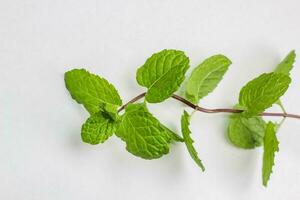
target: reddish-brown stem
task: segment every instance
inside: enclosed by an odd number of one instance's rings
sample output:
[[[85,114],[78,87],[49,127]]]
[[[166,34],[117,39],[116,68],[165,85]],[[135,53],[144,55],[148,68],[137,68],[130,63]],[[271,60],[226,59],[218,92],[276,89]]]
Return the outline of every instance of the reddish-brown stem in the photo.
[[[125,104],[120,107],[118,111],[119,112],[120,112],[125,109],[128,104],[133,103],[144,97],[146,94],[147,93],[143,93],[135,97]]]
[[[173,94],[172,97],[173,98],[179,101],[196,110],[201,112],[208,113],[240,113],[244,110],[226,108],[210,109],[201,107],[197,105],[196,105],[184,98],[175,94]],[[293,118],[300,119],[300,115],[291,114],[287,113],[282,113],[268,112],[264,112],[258,115],[263,116],[275,116],[280,117]],[[143,93],[135,97],[131,100],[122,106],[118,111],[119,112],[121,112],[128,104],[133,103],[144,97],[146,94],[147,93]]]

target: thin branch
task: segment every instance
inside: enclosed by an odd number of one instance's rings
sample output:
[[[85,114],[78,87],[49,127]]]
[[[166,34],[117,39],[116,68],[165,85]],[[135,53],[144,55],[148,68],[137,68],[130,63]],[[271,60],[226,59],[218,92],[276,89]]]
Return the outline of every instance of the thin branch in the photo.
[[[172,97],[173,98],[181,102],[194,109],[195,110],[206,113],[240,113],[244,111],[244,110],[235,109],[225,108],[210,109],[201,107],[197,105],[196,105],[184,98],[175,94],[173,94]],[[258,115],[263,116],[268,116],[293,118],[300,119],[300,115],[286,113],[264,112]],[[146,94],[147,93],[143,93],[135,97],[131,100],[122,106],[118,111],[119,112],[120,112],[125,109],[128,104],[133,103],[139,100],[145,96]]]
[[[135,97],[131,100],[125,104],[120,107],[118,111],[118,113],[125,109],[128,105],[128,104],[133,103],[144,97],[146,94],[147,93],[143,93]]]

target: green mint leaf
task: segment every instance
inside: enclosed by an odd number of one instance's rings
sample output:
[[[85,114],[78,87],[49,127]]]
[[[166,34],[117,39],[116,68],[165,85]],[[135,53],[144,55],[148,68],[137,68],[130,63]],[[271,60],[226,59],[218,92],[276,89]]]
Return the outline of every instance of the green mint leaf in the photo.
[[[228,137],[231,143],[235,145],[237,147],[245,149],[251,149],[262,145],[265,132],[266,123],[265,122],[260,116],[256,116],[247,118],[245,117],[241,114],[234,114],[230,116],[228,130]]]
[[[190,117],[189,115],[185,110],[184,113],[181,118],[181,127],[184,140],[185,143],[189,153],[192,158],[196,163],[202,170],[203,171],[205,171],[205,168],[202,162],[198,156],[198,154],[193,145],[193,140],[190,136],[191,132],[189,128],[190,121],[189,123]]]
[[[166,130],[154,116],[149,112],[144,104],[130,104],[125,108],[125,113],[122,117],[118,128],[116,132],[116,135],[126,142],[126,150],[136,156],[146,159],[155,159],[159,158],[165,154],[169,153],[169,144],[171,140],[170,136]]]
[[[121,99],[115,87],[106,80],[96,75],[90,73],[84,69],[74,69],[65,73],[65,81],[66,87],[69,91],[73,99],[75,99],[78,103],[83,104],[90,114],[98,113],[102,109],[106,109],[105,105],[109,105],[109,113],[114,109],[111,107],[115,107],[114,110],[116,110],[118,106],[122,105]]]
[[[290,75],[290,71],[292,70],[294,62],[295,62],[296,55],[294,50],[292,50],[279,64],[276,68],[274,72],[277,73],[282,73],[288,75]],[[278,104],[282,110],[282,111],[286,113],[286,111],[280,99],[276,102],[277,106]]]
[[[287,75],[274,73],[265,73],[249,82],[241,89],[239,97],[239,104],[247,109],[246,110],[245,114],[249,116],[257,115],[273,105],[287,90],[291,81],[291,80]]]
[[[149,112],[145,103],[140,103],[138,104],[130,104],[130,105],[126,107],[126,113],[131,112],[129,111],[141,110],[145,112]],[[166,133],[168,134],[171,139],[172,140],[178,142],[183,142],[184,140],[184,139],[174,132],[167,127],[162,124],[160,124],[161,127],[165,129]]]
[[[288,75],[289,75],[291,70],[292,70],[294,62],[295,62],[296,55],[294,50],[292,50],[279,64],[276,68],[274,72],[277,73],[282,73]]]
[[[137,71],[136,77],[138,84],[147,88],[148,90],[145,98],[148,102],[152,103],[156,103],[161,102],[170,97],[179,87],[183,81],[185,77],[186,72],[189,67],[189,58],[182,51],[174,50],[163,50],[154,54],[149,58],[147,60],[144,65],[140,67]]]
[[[196,104],[198,104],[199,100],[207,95],[215,89],[220,81],[221,81],[228,68],[231,63],[231,61],[226,57],[222,55],[216,55],[211,57],[210,57],[203,61],[199,66],[194,69],[187,83],[186,88],[186,97],[191,101]]]
[[[96,144],[102,143],[108,139],[115,132],[116,128],[116,121],[112,120],[108,114],[102,112],[98,112],[90,116],[82,126],[81,133],[82,140],[87,143],[95,145]]]
[[[263,185],[266,186],[270,178],[271,172],[272,174],[272,169],[274,165],[275,152],[278,152],[279,150],[279,146],[278,148],[279,143],[276,136],[276,126],[274,123],[270,122],[267,125],[264,138],[264,147],[263,160],[262,175]]]
[[[178,142],[184,142],[184,139],[180,136],[165,126],[161,124],[161,126],[165,129],[167,133],[173,141]]]

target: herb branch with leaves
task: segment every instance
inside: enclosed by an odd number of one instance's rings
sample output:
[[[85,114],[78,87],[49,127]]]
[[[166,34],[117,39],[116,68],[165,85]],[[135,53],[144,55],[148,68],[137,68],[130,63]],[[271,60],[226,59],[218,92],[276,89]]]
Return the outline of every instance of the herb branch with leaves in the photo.
[[[81,135],[83,141],[93,145],[105,142],[108,138],[114,134],[126,143],[127,152],[144,159],[157,159],[168,153],[171,142],[184,142],[192,158],[204,172],[205,168],[193,144],[189,127],[191,114],[184,110],[181,119],[181,135],[177,134],[161,123],[148,110],[147,103],[159,103],[169,98],[173,98],[187,105],[196,111],[207,113],[230,113],[227,134],[230,142],[238,148],[251,149],[262,146],[264,151],[263,156],[262,179],[263,185],[267,186],[274,164],[275,152],[279,151],[278,145],[279,143],[276,135],[285,118],[293,118],[300,119],[300,115],[290,114],[286,112],[280,98],[287,90],[291,81],[290,72],[295,61],[295,51],[291,51],[276,68],[273,72],[265,73],[247,83],[240,91],[238,102],[233,108],[208,109],[199,106],[199,101],[213,91],[222,79],[231,64],[230,60],[223,55],[215,55],[206,59],[193,70],[185,87],[185,98],[174,94],[179,88],[185,78],[185,74],[189,68],[189,59],[184,52],[177,50],[162,50],[148,58],[144,64],[137,69],[136,78],[139,85],[145,87],[147,91],[135,97],[126,104],[122,104],[122,100],[114,86],[104,79],[83,69],[74,69],[65,73],[65,84],[73,99],[84,106],[91,115],[82,126]],[[283,117],[282,123],[266,122],[261,116]],[[269,108],[275,103],[282,109],[282,113],[264,112]],[[145,97],[144,102],[140,103],[135,102]],[[119,113],[124,110],[123,114]]]

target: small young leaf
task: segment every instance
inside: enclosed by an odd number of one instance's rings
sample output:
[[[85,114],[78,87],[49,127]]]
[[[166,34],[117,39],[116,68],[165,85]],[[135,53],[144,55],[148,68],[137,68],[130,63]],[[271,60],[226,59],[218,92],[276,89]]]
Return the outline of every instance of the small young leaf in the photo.
[[[87,143],[95,145],[96,144],[102,143],[105,141],[115,132],[116,128],[116,122],[110,118],[111,117],[107,114],[102,112],[98,112],[90,116],[87,120],[82,126],[81,133],[82,140]]]
[[[116,132],[116,135],[126,142],[126,149],[131,153],[136,156],[146,159],[155,159],[159,158],[165,154],[169,153],[169,145],[171,138],[169,134],[156,118],[153,117],[147,110],[144,104],[131,104],[127,106],[127,107]]]
[[[262,175],[263,185],[266,186],[270,178],[271,172],[272,174],[272,169],[274,165],[275,152],[278,152],[279,150],[279,146],[278,148],[279,143],[276,136],[276,126],[274,123],[270,122],[267,125],[264,138],[264,147],[263,160]]]
[[[292,70],[294,62],[295,62],[296,55],[294,50],[293,50],[283,59],[284,60],[279,63],[274,72],[277,73],[282,73],[288,75],[290,75],[290,71]],[[283,112],[286,112],[284,107],[280,99],[275,103],[278,105],[279,105]]]
[[[294,50],[292,50],[279,64],[276,68],[274,72],[277,73],[282,73],[288,75],[289,75],[291,70],[292,70],[294,62],[295,62],[296,55]]]
[[[245,113],[246,115],[251,116],[258,114],[262,112],[266,109],[270,107],[285,93],[289,86],[291,79],[287,75],[274,73],[265,73],[249,82],[241,89],[239,97],[239,104],[247,109]]]
[[[232,144],[233,144],[237,147],[245,149],[250,149],[254,148],[263,144],[263,139],[265,131],[265,127],[266,125],[262,117],[258,116],[247,118],[240,114],[233,114],[230,118],[229,122],[228,131],[228,137]]]
[[[198,156],[198,154],[193,145],[193,140],[190,136],[191,132],[189,128],[189,124],[190,124],[189,120],[190,116],[189,115],[185,110],[184,113],[181,118],[181,127],[184,140],[185,143],[189,153],[192,158],[196,163],[202,170],[203,171],[205,171],[205,168],[202,162]]]
[[[174,50],[164,50],[154,54],[149,58],[147,60],[144,65],[140,67],[137,71],[136,78],[139,85],[149,88],[145,97],[148,102],[152,103],[156,103],[161,102],[168,98],[178,89],[180,85],[183,81],[185,77],[186,72],[189,67],[189,58],[182,51]]]
[[[110,84],[107,80],[96,75],[90,73],[84,69],[74,69],[72,70],[65,73],[65,82],[66,86],[70,93],[73,99],[75,99],[78,103],[83,104],[90,114],[94,114],[98,112],[102,109],[106,110],[105,109],[104,105],[110,105],[110,112],[114,106],[115,109],[123,103],[117,91],[114,86]]]
[[[216,55],[211,57],[210,57],[202,62],[199,66],[194,69],[187,83],[186,90],[186,97],[191,101],[196,104],[198,104],[199,100],[207,95],[215,89],[220,81],[221,81],[228,68],[231,63],[231,61],[226,57],[222,55]]]
[[[118,107],[116,105],[108,104],[102,103],[104,104],[100,104],[100,111],[104,112],[105,113],[114,120],[116,121],[118,117],[118,112],[117,114]]]

